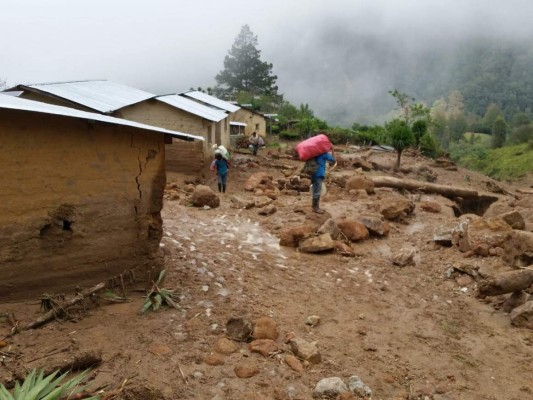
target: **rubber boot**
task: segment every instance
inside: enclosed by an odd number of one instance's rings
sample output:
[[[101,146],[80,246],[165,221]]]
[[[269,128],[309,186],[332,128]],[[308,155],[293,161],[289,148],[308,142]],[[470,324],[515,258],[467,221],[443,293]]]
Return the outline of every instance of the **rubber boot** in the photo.
[[[219,183],[218,186],[218,191],[221,192],[222,192],[222,184]]]
[[[320,198],[313,198],[313,212],[320,214],[326,213],[325,212],[325,211],[321,209],[320,208],[319,206]]]
[[[222,184],[222,192],[225,193],[226,191],[226,184]]]

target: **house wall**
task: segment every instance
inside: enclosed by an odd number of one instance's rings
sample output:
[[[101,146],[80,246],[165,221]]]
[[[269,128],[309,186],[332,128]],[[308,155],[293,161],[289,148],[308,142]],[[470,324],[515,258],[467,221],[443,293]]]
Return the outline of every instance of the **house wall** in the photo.
[[[233,121],[246,123],[245,132],[245,136],[250,136],[255,130],[259,136],[266,137],[266,120],[262,115],[255,113],[243,108],[242,108],[234,113],[231,120]]]
[[[162,265],[162,256],[159,244],[162,234],[161,212],[165,177],[164,135],[128,127],[114,126],[77,119],[12,110],[0,110],[0,167],[3,172],[0,176],[0,293],[0,300],[25,298],[43,293],[72,293],[76,286],[84,287],[98,283],[129,270],[135,270],[136,279],[153,278]]]
[[[166,144],[166,167],[168,172],[167,177],[169,181],[173,180],[177,173],[181,174],[204,177],[208,160],[213,154],[211,146],[215,142],[216,124],[195,115],[168,105],[156,100],[148,100],[122,109],[115,113],[114,116],[163,128],[204,137],[206,141],[189,142],[174,138],[171,144]]]

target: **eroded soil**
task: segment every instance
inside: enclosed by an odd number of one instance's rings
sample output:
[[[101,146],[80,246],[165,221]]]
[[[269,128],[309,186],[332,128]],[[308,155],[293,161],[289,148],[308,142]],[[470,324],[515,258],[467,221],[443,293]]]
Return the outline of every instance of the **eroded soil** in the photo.
[[[259,197],[244,191],[244,182],[254,172],[265,171],[277,178],[283,178],[281,164],[300,166],[299,162],[265,153],[252,160],[248,154],[236,154],[227,193],[221,196],[220,208],[208,209],[189,207],[185,183],[178,181],[180,200],[166,200],[164,212],[164,235],[162,244],[166,257],[167,276],[163,286],[176,291],[182,310],[165,309],[140,315],[145,287],[127,287],[128,303],[111,303],[101,299],[71,314],[72,321],[54,321],[38,329],[19,333],[7,339],[0,351],[0,379],[7,384],[35,367],[51,370],[85,354],[96,354],[103,362],[91,371],[90,389],[116,394],[117,399],[312,399],[315,385],[321,378],[358,376],[373,390],[373,399],[533,399],[533,331],[511,326],[508,314],[497,308],[503,298],[481,300],[475,297],[476,280],[459,286],[457,272],[450,275],[450,267],[461,266],[497,270],[506,268],[499,257],[465,257],[457,248],[440,246],[432,242],[434,228],[456,222],[451,200],[437,195],[403,193],[417,204],[414,213],[403,221],[392,221],[389,235],[352,244],[356,257],[344,257],[336,253],[306,254],[289,247],[279,247],[279,230],[317,218],[310,211],[309,193],[292,196],[280,194],[274,204],[277,210],[272,216],[260,216],[257,208],[236,208],[235,197],[245,203]],[[223,357],[224,365],[210,366],[203,359],[214,352],[214,343],[225,334],[225,324],[231,316],[244,316],[253,320],[263,315],[271,316],[278,324],[280,352],[269,357],[249,352],[247,343],[238,343],[239,351]],[[359,199],[329,183],[327,196],[320,205],[336,219],[378,210],[380,202],[397,193],[396,189],[377,189],[375,194]],[[432,166],[429,160],[404,155],[404,164],[419,172],[421,164],[438,175],[436,182],[486,190],[488,178],[465,170],[450,171]],[[284,354],[291,351],[282,338],[291,332],[310,342],[316,341],[323,361],[308,365],[298,374],[284,362]],[[0,313],[12,312],[19,321],[29,322],[39,316],[39,301],[0,304]],[[416,250],[415,264],[401,268],[392,264],[389,258],[406,246]],[[261,372],[247,380],[236,377],[234,367],[243,360],[251,362]],[[533,196],[521,195],[517,200],[500,193],[503,210],[512,201],[531,211]],[[364,154],[368,159],[381,164],[392,164],[395,155],[387,153]],[[422,201],[433,201],[443,206],[440,213],[425,212],[417,206]],[[352,166],[339,166],[331,175],[356,173]],[[309,315],[319,315],[322,321],[314,327],[304,324]],[[9,321],[0,318],[1,338],[10,331]],[[529,231],[533,228],[530,212],[525,212]],[[416,172],[396,175],[419,179]],[[514,188],[498,183],[512,192]],[[214,189],[213,178],[207,182]]]

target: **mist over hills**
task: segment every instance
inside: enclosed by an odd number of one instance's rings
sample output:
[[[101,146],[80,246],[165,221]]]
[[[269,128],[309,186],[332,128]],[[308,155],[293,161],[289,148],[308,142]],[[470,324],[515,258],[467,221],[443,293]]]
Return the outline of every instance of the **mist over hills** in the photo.
[[[496,103],[509,118],[517,111],[531,113],[533,102],[533,50],[530,37],[481,36],[460,38],[430,37],[417,38],[399,33],[396,37],[356,32],[341,27],[319,33],[291,51],[291,61],[284,58],[274,64],[279,77],[280,88],[289,87],[288,100],[307,103],[315,110],[315,114],[335,125],[350,126],[355,122],[367,124],[382,123],[395,106],[394,99],[388,94],[388,90],[397,89],[431,106],[435,100],[445,97],[453,90],[459,90],[464,98],[465,112],[482,116],[490,103]]]

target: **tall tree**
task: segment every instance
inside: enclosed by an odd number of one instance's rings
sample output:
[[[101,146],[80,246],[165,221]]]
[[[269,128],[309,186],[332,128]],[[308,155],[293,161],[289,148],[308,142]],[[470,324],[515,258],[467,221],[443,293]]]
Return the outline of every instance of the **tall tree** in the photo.
[[[412,131],[410,126],[404,121],[399,119],[394,119],[386,125],[390,141],[397,153],[397,159],[394,168],[395,171],[398,171],[400,166],[402,151],[414,144],[415,138]]]
[[[501,115],[496,118],[494,122],[492,132],[492,148],[498,148],[503,146],[505,142],[507,133],[507,125],[505,121]]]
[[[260,52],[257,48],[258,41],[248,25],[244,25],[241,29],[234,42],[231,49],[225,57],[224,62],[224,68],[215,78],[217,83],[216,90],[217,94],[227,97],[232,97],[241,92],[247,92],[254,96],[259,96],[264,95],[276,97],[278,89],[276,85],[277,76],[272,74],[273,65],[260,60]]]

